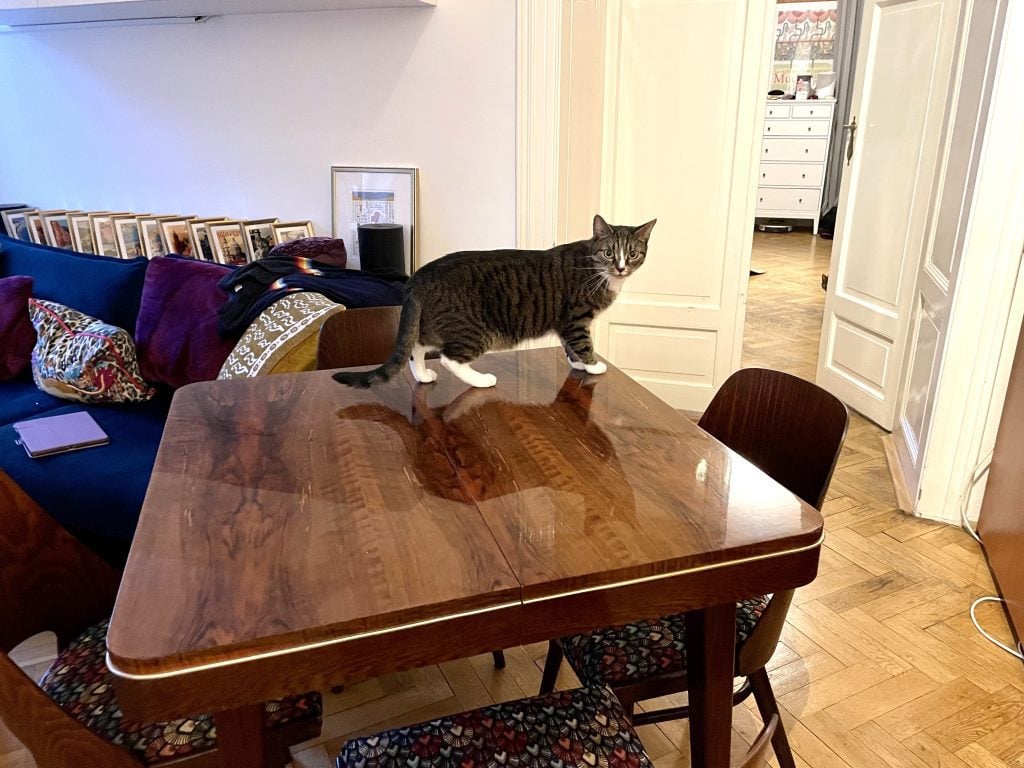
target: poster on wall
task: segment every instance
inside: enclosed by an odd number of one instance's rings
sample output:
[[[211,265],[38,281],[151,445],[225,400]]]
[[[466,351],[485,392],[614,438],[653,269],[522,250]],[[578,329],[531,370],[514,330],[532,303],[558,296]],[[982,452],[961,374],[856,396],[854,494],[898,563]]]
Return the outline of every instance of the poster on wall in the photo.
[[[417,168],[387,168],[332,166],[332,236],[344,240],[349,259],[361,265],[358,237],[358,226],[365,224],[399,224],[402,228],[406,274],[411,275],[417,266],[415,235]]]

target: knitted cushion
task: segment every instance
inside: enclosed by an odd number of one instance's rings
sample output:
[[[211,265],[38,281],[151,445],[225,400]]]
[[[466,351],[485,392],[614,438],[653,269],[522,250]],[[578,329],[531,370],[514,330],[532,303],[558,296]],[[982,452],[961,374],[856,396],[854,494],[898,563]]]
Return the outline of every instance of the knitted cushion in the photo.
[[[344,306],[336,303],[317,293],[299,292],[281,297],[258,316],[249,326],[224,363],[217,378],[222,379],[246,378],[265,374],[314,370],[316,366],[316,354],[320,328],[329,316],[344,310]]]
[[[109,403],[142,402],[150,399],[155,392],[143,379],[139,370],[134,342],[127,331],[54,302],[32,299],[28,302],[30,318],[38,336],[31,358],[33,379],[39,389],[55,397],[89,403]]]
[[[650,768],[652,764],[617,700],[607,688],[555,692],[544,696],[500,704],[351,740],[346,743],[337,761],[338,768],[484,768],[491,766],[516,766],[520,768],[596,768]]]
[[[653,620],[642,621],[562,638],[559,642],[566,659],[585,686],[596,686],[636,681],[659,675],[686,671],[685,630],[685,618],[682,613]],[[768,603],[770,597],[764,596],[737,602],[737,650],[750,635]]]
[[[156,764],[216,748],[216,732],[211,715],[207,714],[163,723],[143,724],[124,718],[116,700],[112,676],[105,664],[105,640],[109,622],[105,621],[89,629],[70,644],[57,658],[41,679],[40,684],[45,693],[70,715],[101,737],[127,749],[148,764]],[[312,692],[265,703],[265,727],[270,728],[301,720],[312,720],[320,717],[322,706],[320,694]]]

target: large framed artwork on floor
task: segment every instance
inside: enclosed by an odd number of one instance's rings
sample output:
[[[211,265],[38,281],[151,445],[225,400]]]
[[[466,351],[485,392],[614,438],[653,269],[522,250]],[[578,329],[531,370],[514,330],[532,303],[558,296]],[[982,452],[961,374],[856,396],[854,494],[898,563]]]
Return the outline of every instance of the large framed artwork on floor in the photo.
[[[346,252],[362,266],[359,251],[358,226],[372,224],[399,224],[402,230],[406,274],[411,275],[417,267],[416,238],[416,202],[418,173],[416,168],[390,168],[333,166],[331,170],[332,182],[332,236],[345,240]]]

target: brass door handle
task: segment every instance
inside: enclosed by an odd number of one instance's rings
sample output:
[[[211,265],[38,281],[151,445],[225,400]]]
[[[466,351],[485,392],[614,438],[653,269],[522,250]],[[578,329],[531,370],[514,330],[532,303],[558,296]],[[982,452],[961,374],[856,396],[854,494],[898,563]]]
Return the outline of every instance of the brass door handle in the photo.
[[[843,126],[844,130],[848,131],[846,142],[846,155],[847,165],[849,165],[852,159],[854,152],[854,142],[857,129],[857,120],[855,115],[851,122]]]

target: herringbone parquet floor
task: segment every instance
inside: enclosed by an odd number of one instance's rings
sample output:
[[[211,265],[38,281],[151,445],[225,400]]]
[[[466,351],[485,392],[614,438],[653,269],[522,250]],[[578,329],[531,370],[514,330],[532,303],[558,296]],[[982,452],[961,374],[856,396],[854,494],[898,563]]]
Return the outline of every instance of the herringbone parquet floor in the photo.
[[[818,579],[798,592],[770,672],[798,764],[815,768],[985,768],[1024,767],[1024,667],[983,640],[971,625],[967,608],[974,597],[995,592],[976,543],[958,529],[909,517],[897,511],[877,428],[855,415],[825,507],[826,537]],[[327,697],[323,737],[295,751],[295,768],[327,768],[347,736],[536,693],[545,645],[507,649],[508,667],[496,672],[486,655],[368,681]],[[750,280],[744,364],[775,367],[813,380],[824,296],[819,276],[827,269],[830,243],[803,233],[755,236],[755,264],[768,272]],[[689,766],[685,721],[641,727],[641,736],[658,768]],[[761,726],[751,701],[735,711],[734,753],[740,756]],[[9,735],[0,734],[0,768],[30,768],[34,763]],[[983,606],[979,613],[984,626],[1006,639],[1010,633],[998,608]],[[27,662],[42,655],[38,642],[22,654]],[[572,674],[564,670],[560,685],[574,685]]]

